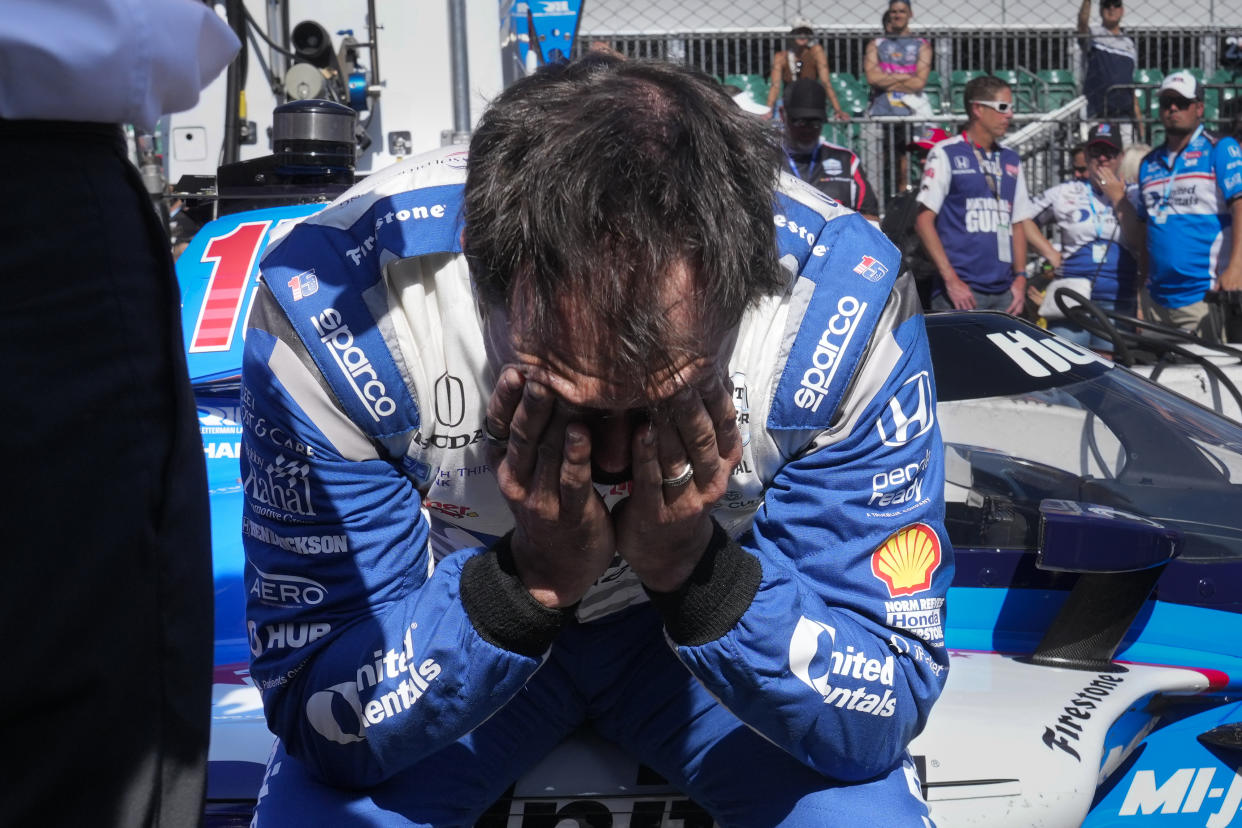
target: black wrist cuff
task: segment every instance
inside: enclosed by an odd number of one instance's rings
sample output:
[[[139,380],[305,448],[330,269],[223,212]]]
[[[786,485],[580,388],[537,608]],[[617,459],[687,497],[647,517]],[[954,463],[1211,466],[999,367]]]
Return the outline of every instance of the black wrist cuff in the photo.
[[[761,584],[762,569],[758,559],[746,552],[713,520],[713,535],[702,558],[685,583],[673,592],[646,591],[663,618],[668,635],[677,645],[698,646],[716,640],[734,627],[751,604]]]
[[[486,551],[469,559],[463,566],[460,585],[461,600],[468,616],[480,636],[493,645],[533,658],[540,658],[550,647],[572,610],[549,608],[534,599],[518,576],[510,547],[510,532]]]

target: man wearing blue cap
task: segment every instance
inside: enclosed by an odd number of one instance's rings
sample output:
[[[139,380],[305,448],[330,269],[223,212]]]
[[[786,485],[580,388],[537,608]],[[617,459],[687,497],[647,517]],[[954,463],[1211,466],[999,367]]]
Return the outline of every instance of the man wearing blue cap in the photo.
[[[1222,327],[1218,315],[1204,299],[1207,292],[1215,288],[1224,291],[1242,290],[1242,238],[1232,230],[1242,219],[1242,149],[1232,137],[1218,137],[1204,130],[1203,85],[1188,71],[1179,71],[1166,76],[1159,89],[1160,120],[1166,131],[1166,141],[1143,159],[1138,177],[1142,197],[1138,216],[1146,225],[1150,276],[1141,300],[1145,318],[1189,330],[1210,341],[1221,341]]]

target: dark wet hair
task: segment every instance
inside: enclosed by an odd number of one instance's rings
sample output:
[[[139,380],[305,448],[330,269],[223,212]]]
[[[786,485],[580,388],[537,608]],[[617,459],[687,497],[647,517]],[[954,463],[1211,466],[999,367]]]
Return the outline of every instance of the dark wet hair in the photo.
[[[677,363],[676,355],[703,345],[699,333],[723,334],[737,324],[746,308],[762,296],[783,291],[787,281],[776,254],[772,207],[780,153],[776,135],[760,120],[738,108],[715,79],[690,69],[656,61],[620,60],[593,54],[571,64],[548,68],[516,82],[493,101],[472,137],[465,196],[464,250],[484,306],[521,312],[524,349],[563,349],[569,331],[609,354],[617,382],[645,389],[652,374]],[[689,267],[695,294],[684,298],[699,324],[690,332],[671,322],[659,286],[678,263]]]

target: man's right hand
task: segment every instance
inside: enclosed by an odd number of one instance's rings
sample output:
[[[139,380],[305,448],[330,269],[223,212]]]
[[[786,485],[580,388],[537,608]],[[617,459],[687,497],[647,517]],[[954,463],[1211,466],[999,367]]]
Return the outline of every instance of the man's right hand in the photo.
[[[491,447],[491,460],[501,490],[515,518],[511,549],[518,575],[534,598],[549,607],[567,607],[577,602],[613,562],[615,541],[611,518],[592,484],[590,433],[584,425],[572,423],[558,405],[556,395],[544,384],[526,380],[516,368],[507,365],[501,372],[488,404],[486,430],[492,438],[508,441]]]
[[[952,278],[944,278],[945,293],[956,310],[974,310],[976,305],[973,293],[969,287],[955,274]]]

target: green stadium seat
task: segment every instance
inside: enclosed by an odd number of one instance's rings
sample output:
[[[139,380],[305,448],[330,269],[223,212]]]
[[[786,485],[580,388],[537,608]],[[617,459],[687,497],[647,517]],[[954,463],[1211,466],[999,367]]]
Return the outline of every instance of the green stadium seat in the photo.
[[[961,113],[965,112],[962,100],[962,93],[967,83],[974,78],[987,74],[981,70],[954,70],[951,75],[950,106],[952,112]]]
[[[1164,73],[1158,68],[1136,68],[1132,76],[1133,82],[1151,88],[1136,88],[1135,93],[1139,100],[1140,112],[1146,113],[1150,118],[1158,118],[1158,101],[1154,90],[1164,78]]]
[[[730,74],[724,76],[722,83],[726,85],[733,85],[749,93],[758,104],[766,104],[769,87],[768,81],[764,76],[755,74]]]
[[[832,120],[826,122],[821,131],[822,138],[837,145],[849,147],[854,152],[859,152],[861,127],[857,122],[843,122]]]
[[[1072,71],[1061,69],[1040,70],[1037,75],[1042,84],[1038,89],[1042,98],[1041,107],[1044,111],[1049,111],[1059,108],[1077,96],[1077,90]]]
[[[1237,110],[1238,87],[1242,84],[1242,72],[1236,72],[1227,68],[1220,68],[1206,79],[1205,102],[1205,120],[1210,121],[1221,119],[1229,120]],[[1211,128],[1227,132],[1227,124],[1212,124]]]

